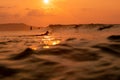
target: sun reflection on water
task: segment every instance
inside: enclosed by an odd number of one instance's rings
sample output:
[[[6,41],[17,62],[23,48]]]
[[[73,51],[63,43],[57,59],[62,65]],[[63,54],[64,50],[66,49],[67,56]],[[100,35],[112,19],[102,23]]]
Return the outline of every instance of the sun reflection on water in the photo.
[[[29,46],[29,48],[32,48],[30,49],[35,50],[39,49],[35,46]]]
[[[46,48],[50,48],[50,46],[43,46],[43,48],[48,49]]]
[[[39,43],[30,45],[28,47],[33,50],[38,50],[43,48],[44,49],[52,48],[53,47],[61,43],[61,39],[58,39],[52,36],[42,36],[41,40],[39,40],[35,39],[36,42],[40,42]]]
[[[50,36],[44,36],[42,40],[43,44],[44,44],[43,48],[49,48],[56,45],[60,44],[61,40],[59,39],[55,39],[54,37]]]

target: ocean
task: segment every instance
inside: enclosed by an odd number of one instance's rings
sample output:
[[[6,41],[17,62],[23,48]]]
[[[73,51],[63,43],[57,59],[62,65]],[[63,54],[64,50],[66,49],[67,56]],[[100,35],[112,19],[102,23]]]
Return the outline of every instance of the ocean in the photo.
[[[26,31],[1,31],[0,34],[0,80],[120,80],[120,25],[116,24],[117,25],[109,24],[83,24],[85,25],[69,26],[62,26],[60,25],[52,26],[42,29],[38,30]],[[49,31],[49,35],[40,35],[46,33],[44,32]]]

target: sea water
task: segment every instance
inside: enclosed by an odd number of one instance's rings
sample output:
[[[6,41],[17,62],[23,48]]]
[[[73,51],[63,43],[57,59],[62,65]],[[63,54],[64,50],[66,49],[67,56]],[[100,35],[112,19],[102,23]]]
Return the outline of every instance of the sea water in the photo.
[[[80,27],[82,26],[75,28],[77,27],[63,27],[59,29],[59,27],[53,28],[49,28],[45,30],[21,31],[1,31],[0,34],[0,80],[119,80],[120,78],[120,47],[120,27],[105,28],[103,24],[102,27],[97,26],[92,27],[89,25]],[[41,36],[40,35],[46,33],[44,32],[49,31],[49,35],[45,35]]]

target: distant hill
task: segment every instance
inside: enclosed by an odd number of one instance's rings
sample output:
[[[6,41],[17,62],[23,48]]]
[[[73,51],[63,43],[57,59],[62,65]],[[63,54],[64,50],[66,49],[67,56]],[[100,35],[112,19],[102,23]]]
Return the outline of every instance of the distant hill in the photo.
[[[11,31],[11,30],[13,31],[18,30],[16,31],[25,30],[30,30],[31,26],[27,25],[23,23],[8,23],[6,24],[0,24],[0,31]],[[33,27],[32,26],[32,28],[33,28]]]

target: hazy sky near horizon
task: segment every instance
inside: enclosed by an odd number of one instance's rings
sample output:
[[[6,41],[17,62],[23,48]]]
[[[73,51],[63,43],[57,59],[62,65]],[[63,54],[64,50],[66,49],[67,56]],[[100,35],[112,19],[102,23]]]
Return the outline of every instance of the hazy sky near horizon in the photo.
[[[24,23],[32,25],[41,26],[45,26],[49,24],[69,24],[86,23],[120,23],[120,0],[0,0],[0,23]]]

